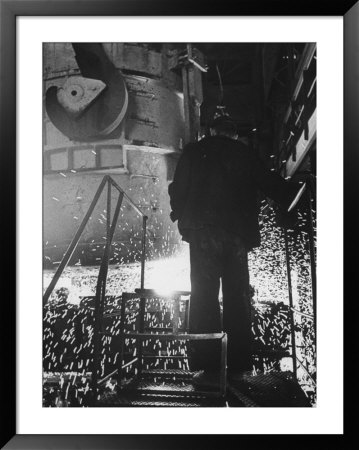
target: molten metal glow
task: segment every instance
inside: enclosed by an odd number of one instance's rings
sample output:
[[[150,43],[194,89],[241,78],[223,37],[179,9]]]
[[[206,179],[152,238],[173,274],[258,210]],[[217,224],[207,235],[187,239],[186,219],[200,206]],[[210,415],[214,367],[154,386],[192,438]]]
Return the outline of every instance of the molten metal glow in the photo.
[[[180,253],[173,257],[160,259],[148,262],[146,268],[145,281],[145,285],[163,295],[167,295],[174,291],[180,290],[183,291],[190,291],[190,276],[189,253],[189,249],[187,245],[184,245]]]

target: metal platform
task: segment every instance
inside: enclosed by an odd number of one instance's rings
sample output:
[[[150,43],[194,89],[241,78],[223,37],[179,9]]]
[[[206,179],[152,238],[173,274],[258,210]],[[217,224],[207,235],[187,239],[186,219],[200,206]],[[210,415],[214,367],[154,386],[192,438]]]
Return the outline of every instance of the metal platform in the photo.
[[[118,360],[113,360],[107,371],[102,367],[101,376],[99,380],[99,345],[97,349],[97,362],[90,368],[97,367],[96,372],[90,370],[85,372],[83,367],[78,367],[78,372],[50,372],[44,381],[44,405],[53,406],[158,407],[311,407],[311,403],[296,381],[295,375],[290,372],[274,372],[280,368],[263,365],[264,374],[261,368],[253,366],[259,372],[247,373],[236,379],[227,376],[227,335],[223,333],[193,334],[188,332],[188,292],[178,291],[168,298],[148,289],[136,289],[135,293],[123,293],[119,309],[103,315],[103,319],[110,317],[116,321],[116,331],[112,322],[106,325],[108,329],[99,330],[99,336],[105,335],[106,339],[112,338],[111,348],[103,346],[103,350],[117,352]],[[218,380],[208,386],[200,388],[193,378],[195,372],[189,372],[188,341],[221,341],[221,355],[218,367]],[[166,302],[166,316],[155,320],[159,307],[164,306],[158,302]],[[268,356],[272,356],[273,350],[259,348],[254,352],[257,356],[264,352]],[[281,357],[288,353],[282,352]],[[103,344],[101,338],[98,344]],[[154,308],[152,300],[156,303]]]
[[[227,387],[227,397],[235,402],[241,402],[246,407],[311,407],[310,401],[299,385],[293,378],[293,372],[271,372],[266,374],[262,373],[255,375],[248,373],[244,374],[241,379],[235,380],[229,380]],[[229,406],[237,406],[230,403]]]
[[[218,390],[214,387],[212,391],[202,391],[192,383],[192,378],[195,372],[176,370],[143,370],[141,379],[131,378],[119,389],[116,383],[116,376],[107,379],[108,385],[103,384],[99,393],[100,397],[95,406],[112,407],[232,407],[312,407],[311,403],[298,384],[293,379],[292,372],[275,372],[254,374],[248,372],[236,381],[229,378],[225,396],[218,396]],[[94,406],[88,403],[92,399],[86,396],[86,384],[91,383],[91,373],[82,374],[68,373],[48,373],[44,379],[44,388],[50,396],[58,397],[69,406]],[[83,401],[80,403],[76,402],[81,396]],[[53,406],[57,406],[55,401]]]
[[[200,391],[191,381],[194,372],[176,371],[144,371],[142,379],[129,384],[126,388],[120,391],[102,394],[97,406],[119,407],[123,406],[130,407],[160,406],[165,407],[311,407],[310,402],[298,384],[294,381],[291,372],[274,372],[254,375],[250,373],[244,374],[241,379],[230,381],[227,385],[227,391],[224,397],[214,396],[215,390],[207,392]]]
[[[98,402],[98,406],[111,406],[115,407],[128,406],[138,406],[142,407],[147,406],[180,407],[226,406],[225,396],[220,393],[220,376],[218,376],[218,386],[214,386],[206,390],[200,389],[192,383],[192,379],[195,372],[179,370],[143,370],[140,378],[135,377],[115,392],[108,393],[104,393]]]

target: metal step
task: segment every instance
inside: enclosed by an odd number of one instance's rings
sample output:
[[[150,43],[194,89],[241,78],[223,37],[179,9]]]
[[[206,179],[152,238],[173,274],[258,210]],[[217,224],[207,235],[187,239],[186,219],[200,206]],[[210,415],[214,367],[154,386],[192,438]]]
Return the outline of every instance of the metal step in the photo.
[[[225,399],[221,398],[186,397],[186,398],[167,395],[161,395],[143,394],[139,395],[135,393],[125,392],[118,393],[110,392],[102,396],[98,402],[98,406],[107,407],[225,407],[226,403]]]
[[[218,375],[218,386],[214,386],[205,390],[197,388],[192,382],[192,379],[195,372],[174,369],[172,370],[143,370],[140,378],[135,377],[120,388],[121,391],[132,392],[138,394],[154,394],[173,396],[198,398],[199,397],[223,397],[220,391],[220,379]]]
[[[98,406],[127,406],[142,407],[146,406],[161,407],[193,407],[226,406],[226,401],[220,394],[219,389],[220,385],[212,390],[205,391],[197,389],[191,382],[195,372],[186,371],[177,369],[169,370],[163,370],[156,369],[152,370],[143,370],[139,380],[135,377],[122,387],[116,391],[104,393],[98,402]]]

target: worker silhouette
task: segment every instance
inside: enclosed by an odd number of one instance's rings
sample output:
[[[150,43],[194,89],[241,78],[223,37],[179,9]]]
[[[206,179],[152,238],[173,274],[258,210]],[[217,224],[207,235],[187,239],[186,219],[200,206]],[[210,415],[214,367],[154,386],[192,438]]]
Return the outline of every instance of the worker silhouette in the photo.
[[[258,190],[262,192],[287,210],[300,188],[299,184],[288,182],[278,175],[268,170],[245,143],[238,139],[238,131],[235,123],[229,116],[220,116],[214,120],[210,127],[211,136],[204,138],[198,142],[186,145],[176,167],[173,181],[169,186],[169,191],[172,221],[178,221],[178,227],[184,241],[189,242],[191,291],[189,329],[190,333],[215,333],[223,331],[228,335],[227,365],[229,377],[234,377],[252,368],[252,342],[250,292],[248,262],[248,251],[260,245]],[[190,370],[205,370],[201,373],[204,386],[218,371],[220,366],[220,341],[192,341],[190,345]],[[219,300],[220,279],[222,283],[223,304],[222,321]]]

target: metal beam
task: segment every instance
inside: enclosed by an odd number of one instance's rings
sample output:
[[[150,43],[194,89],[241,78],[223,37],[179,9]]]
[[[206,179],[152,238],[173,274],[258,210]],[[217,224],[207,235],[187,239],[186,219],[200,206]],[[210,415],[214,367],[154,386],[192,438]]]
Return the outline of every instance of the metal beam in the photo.
[[[143,333],[126,333],[124,336],[125,339],[139,339],[144,340],[149,339],[162,340],[166,341],[167,340],[217,340],[222,339],[227,335],[224,333],[218,333],[196,334],[165,334]]]
[[[308,136],[308,140],[305,139],[305,131],[303,131],[296,145],[295,153],[296,157],[294,158],[292,154],[287,161],[285,165],[285,173],[282,175],[292,177],[298,169],[303,161],[305,157],[311,149],[312,145],[316,139],[316,108],[308,122],[308,130],[309,128]]]

